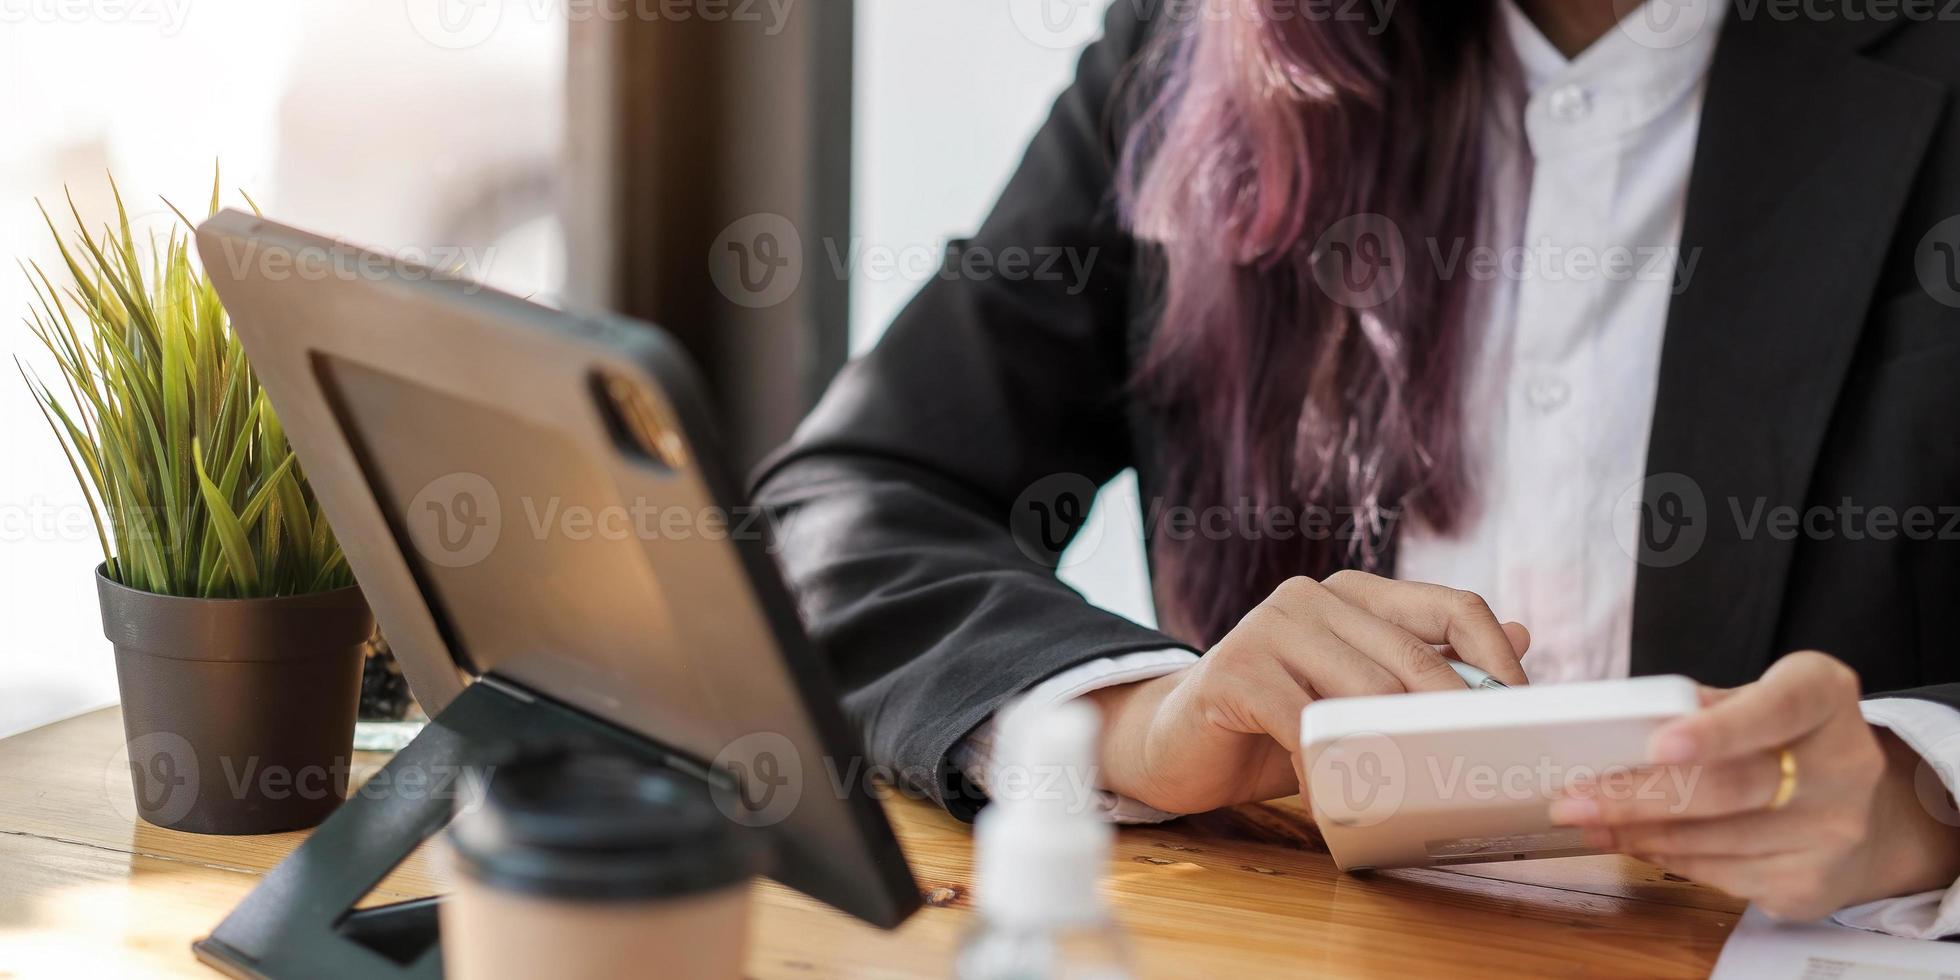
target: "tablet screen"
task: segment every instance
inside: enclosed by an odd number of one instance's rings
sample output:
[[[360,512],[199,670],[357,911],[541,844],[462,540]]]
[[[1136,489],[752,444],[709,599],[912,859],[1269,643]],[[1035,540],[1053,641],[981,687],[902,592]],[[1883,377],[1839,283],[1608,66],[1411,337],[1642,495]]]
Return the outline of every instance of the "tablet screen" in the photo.
[[[363,364],[321,355],[315,367],[359,461],[453,656],[476,673],[495,672],[544,690],[627,727],[653,710],[663,719],[662,740],[701,759],[712,758],[727,734],[709,730],[715,693],[690,670],[690,658],[668,648],[675,636],[667,595],[645,556],[641,515],[567,435],[506,413],[489,401],[463,400]]]

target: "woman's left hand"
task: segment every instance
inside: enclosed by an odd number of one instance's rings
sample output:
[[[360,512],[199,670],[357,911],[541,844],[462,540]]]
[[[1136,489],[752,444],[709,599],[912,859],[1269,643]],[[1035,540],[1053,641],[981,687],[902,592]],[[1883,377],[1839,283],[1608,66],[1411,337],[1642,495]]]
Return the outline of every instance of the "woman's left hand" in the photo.
[[[1960,875],[1960,829],[1944,824],[1917,798],[1914,780],[1921,759],[1888,731],[1866,724],[1859,709],[1859,680],[1854,670],[1826,654],[1801,651],[1778,660],[1759,681],[1733,690],[1703,689],[1702,710],[1660,728],[1649,745],[1651,767],[1569,787],[1550,809],[1554,823],[1585,827],[1590,846],[1624,852],[1756,903],[1773,918],[1808,921],[1857,903],[1947,887]],[[1794,760],[1794,791],[1778,799],[1785,786],[1783,750]]]

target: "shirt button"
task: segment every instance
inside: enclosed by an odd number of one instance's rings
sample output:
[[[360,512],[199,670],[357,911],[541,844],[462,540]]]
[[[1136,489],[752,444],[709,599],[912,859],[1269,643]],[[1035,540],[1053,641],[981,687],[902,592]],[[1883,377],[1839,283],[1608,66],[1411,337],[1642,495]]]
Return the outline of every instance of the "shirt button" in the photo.
[[[1548,94],[1548,110],[1553,119],[1568,124],[1577,123],[1589,115],[1591,107],[1591,99],[1585,89],[1575,84],[1566,84],[1556,88]]]
[[[1565,405],[1569,399],[1570,393],[1569,385],[1565,381],[1554,378],[1542,378],[1533,381],[1528,385],[1526,395],[1531,405],[1539,411],[1549,413],[1557,410]]]

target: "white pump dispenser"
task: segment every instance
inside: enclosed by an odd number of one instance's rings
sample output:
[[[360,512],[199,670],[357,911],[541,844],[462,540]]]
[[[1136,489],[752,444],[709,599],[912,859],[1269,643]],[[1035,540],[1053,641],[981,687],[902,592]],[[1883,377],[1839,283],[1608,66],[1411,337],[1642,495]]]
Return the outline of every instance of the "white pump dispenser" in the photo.
[[[1120,936],[1097,889],[1109,857],[1114,830],[1096,806],[1095,765],[1100,718],[1095,706],[1082,701],[1011,708],[1001,715],[996,757],[999,763],[989,789],[992,799],[976,820],[978,926],[961,951],[956,973],[963,980],[1120,980],[1130,976]]]

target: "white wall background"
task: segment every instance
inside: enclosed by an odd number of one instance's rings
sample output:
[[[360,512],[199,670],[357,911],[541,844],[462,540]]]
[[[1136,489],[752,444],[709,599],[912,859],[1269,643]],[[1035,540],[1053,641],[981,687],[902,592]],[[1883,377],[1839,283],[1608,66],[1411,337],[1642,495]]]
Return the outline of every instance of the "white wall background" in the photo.
[[[975,230],[1021,157],[1025,144],[1046,118],[1052,100],[1070,81],[1079,51],[1099,30],[1100,0],[858,0],[855,225],[861,248],[933,256],[933,262],[909,265],[913,275],[870,276],[861,270],[853,279],[853,349],[867,349],[934,268],[944,242]],[[1144,569],[1140,513],[1133,475],[1126,473],[1103,490],[1089,524],[1064,559],[1063,578],[1101,606],[1147,624],[1154,621]]]
[[[174,223],[160,196],[199,216],[208,200],[213,162],[222,160],[227,202],[238,206],[241,187],[279,218],[411,254],[481,244],[448,241],[443,207],[506,172],[550,160],[558,141],[565,27],[531,0],[497,0],[448,33],[432,28],[436,0],[150,0],[132,4],[6,4],[0,11],[0,460],[0,736],[116,701],[114,662],[101,630],[92,572],[102,555],[75,479],[10,361],[17,356],[53,381],[52,367],[22,323],[30,294],[14,261],[38,261],[59,281],[48,231],[33,206],[38,196],[68,231],[64,186],[93,228],[114,217],[104,171],[114,171],[136,227],[166,233]],[[553,290],[557,260],[548,235],[526,234],[471,253],[479,259],[468,271],[521,294]]]
[[[63,198],[63,185],[72,185],[78,206],[94,226],[111,216],[104,170],[116,171],[136,225],[163,229],[161,193],[194,212],[208,199],[212,160],[223,156],[231,179],[256,188],[268,173],[273,150],[266,136],[279,88],[280,58],[291,41],[291,18],[249,1],[228,0],[195,11],[182,7],[183,20],[31,17],[0,22],[0,159],[0,354],[55,376],[23,324],[29,293],[14,260],[37,261],[61,282],[47,229],[33,206],[39,196],[64,230],[73,228]],[[74,477],[11,363],[6,364],[0,395],[0,624],[0,735],[115,700],[114,667],[97,613],[91,570],[103,557]],[[264,84],[245,86],[226,83],[228,71],[262,76]],[[171,8],[152,7],[160,18]]]

